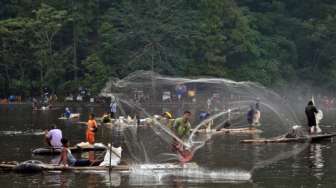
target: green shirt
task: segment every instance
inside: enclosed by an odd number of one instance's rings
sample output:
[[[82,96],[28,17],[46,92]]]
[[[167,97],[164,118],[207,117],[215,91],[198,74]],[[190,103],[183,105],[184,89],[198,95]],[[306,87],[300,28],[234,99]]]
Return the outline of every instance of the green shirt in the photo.
[[[175,120],[174,127],[175,133],[176,133],[178,137],[182,139],[186,137],[190,134],[191,128],[191,126],[189,121],[183,121],[185,120],[181,117],[182,118],[178,118]]]

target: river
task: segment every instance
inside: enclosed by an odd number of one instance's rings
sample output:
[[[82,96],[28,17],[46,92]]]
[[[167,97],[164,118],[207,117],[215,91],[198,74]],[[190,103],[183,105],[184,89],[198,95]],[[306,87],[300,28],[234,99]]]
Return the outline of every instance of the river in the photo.
[[[250,145],[239,144],[239,140],[253,137],[249,135],[223,135],[213,136],[195,155],[193,161],[200,165],[200,170],[194,171],[151,173],[135,170],[131,173],[111,173],[98,171],[94,172],[49,172],[33,174],[0,173],[0,187],[45,187],[49,186],[64,187],[196,187],[288,187],[336,187],[336,167],[334,163],[336,152],[336,144],[331,141],[313,144],[284,144]],[[32,159],[50,162],[54,158],[47,156],[33,156],[31,150],[45,146],[43,139],[43,131],[54,124],[61,128],[65,137],[69,138],[72,144],[84,141],[85,135],[85,126],[75,124],[57,119],[62,112],[63,107],[58,109],[46,111],[32,111],[29,105],[0,105],[0,145],[2,149],[0,153],[0,161],[23,161]],[[90,110],[100,115],[103,111],[102,107],[89,107],[77,105],[73,107],[74,111],[81,113],[81,121],[85,121]],[[98,142],[108,143],[111,139],[111,130],[102,126],[97,134]],[[322,129],[333,131],[333,118],[334,112],[329,112],[323,123]],[[150,130],[143,130],[145,139],[152,139]],[[153,150],[157,147],[153,142]]]

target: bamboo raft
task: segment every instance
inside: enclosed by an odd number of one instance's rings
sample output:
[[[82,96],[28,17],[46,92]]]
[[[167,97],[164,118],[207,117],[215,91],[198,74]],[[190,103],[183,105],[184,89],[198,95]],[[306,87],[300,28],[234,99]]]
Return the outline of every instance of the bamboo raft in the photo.
[[[325,133],[325,134],[307,135],[308,136],[293,138],[279,137],[267,139],[253,139],[243,140],[239,141],[242,143],[251,144],[257,144],[276,143],[283,143],[302,142],[317,142],[325,140],[331,139],[336,136],[336,133]]]
[[[41,171],[60,171],[65,172],[70,171],[68,172],[85,171],[110,171],[108,170],[121,172],[124,171],[129,171],[130,169],[131,168],[127,165],[120,165],[112,167],[100,166],[95,166],[79,167],[75,167],[71,166],[67,167],[58,165],[46,164],[40,164],[36,166],[39,167]],[[0,164],[0,170],[5,172],[9,172],[16,171],[16,166],[17,168],[18,164],[13,164],[4,163]]]
[[[171,163],[155,164],[143,164],[131,166],[126,164],[121,164],[117,166],[111,166],[113,167],[105,166],[93,166],[77,167],[71,166],[65,167],[61,165],[45,164],[44,163],[40,164],[34,164],[34,166],[39,170],[32,171],[28,171],[28,173],[33,173],[47,171],[73,172],[88,172],[93,171],[91,172],[100,171],[107,171],[124,172],[128,172],[134,169],[149,170],[151,171],[172,170],[195,169],[200,167],[197,164],[192,162],[193,163],[187,163],[183,165]],[[5,172],[9,172],[27,173],[27,171],[23,172],[22,169],[18,170],[17,167],[18,167],[20,163],[16,162],[4,162],[0,164],[0,171]]]
[[[218,134],[250,134],[261,133],[262,131],[262,130],[255,128],[233,128],[231,129],[227,128],[223,128],[219,130],[215,129],[201,129],[197,131],[197,133],[201,133]]]
[[[106,150],[106,146],[94,145],[96,146],[90,147],[81,147],[77,146],[69,147],[72,153],[86,152],[91,151],[104,151]],[[32,153],[35,155],[59,155],[61,151],[61,148],[53,148],[49,147],[47,148],[38,148],[33,150]]]

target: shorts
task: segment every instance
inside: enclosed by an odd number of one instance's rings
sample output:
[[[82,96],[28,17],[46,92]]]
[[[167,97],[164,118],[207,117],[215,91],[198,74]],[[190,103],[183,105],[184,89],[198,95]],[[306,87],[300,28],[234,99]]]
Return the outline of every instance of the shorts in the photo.
[[[94,144],[95,142],[95,133],[91,131],[87,131],[86,134],[86,139],[89,144]]]

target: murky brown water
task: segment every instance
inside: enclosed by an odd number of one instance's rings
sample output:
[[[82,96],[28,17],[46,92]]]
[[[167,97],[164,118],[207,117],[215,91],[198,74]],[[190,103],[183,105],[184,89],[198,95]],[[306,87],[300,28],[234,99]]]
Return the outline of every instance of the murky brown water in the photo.
[[[194,160],[201,167],[198,171],[168,172],[150,172],[134,170],[134,172],[121,174],[114,172],[110,173],[106,172],[63,173],[51,172],[30,175],[9,173],[0,173],[0,187],[45,187],[49,186],[62,187],[177,187],[336,187],[336,166],[334,161],[336,156],[336,145],[332,142],[325,142],[317,144],[291,144],[247,145],[239,144],[239,140],[246,138],[251,138],[251,135],[216,135],[204,147],[197,151]],[[0,106],[0,145],[2,149],[0,153],[0,161],[23,161],[31,159],[49,162],[54,158],[47,156],[34,156],[30,153],[32,149],[44,146],[42,131],[52,124],[57,124],[63,131],[64,136],[70,139],[72,144],[84,141],[85,126],[78,125],[63,121],[58,119],[63,110],[41,111],[31,112],[29,105],[10,105],[8,106]],[[80,120],[85,121],[87,112],[92,111],[102,113],[103,109],[98,107],[87,107],[78,105],[74,110],[83,114]],[[111,139],[111,131],[106,128],[100,128],[97,136],[98,142],[108,143]],[[333,130],[332,114],[323,123],[331,126],[324,129]],[[154,141],[152,147],[149,142],[144,141],[150,149],[146,152],[154,151],[157,146]],[[151,130],[145,131],[143,136],[153,140]],[[296,155],[292,155],[294,150],[304,150]]]

